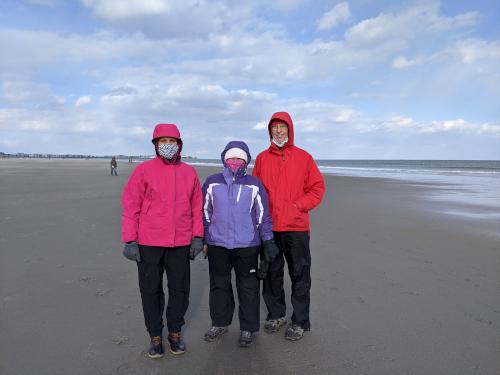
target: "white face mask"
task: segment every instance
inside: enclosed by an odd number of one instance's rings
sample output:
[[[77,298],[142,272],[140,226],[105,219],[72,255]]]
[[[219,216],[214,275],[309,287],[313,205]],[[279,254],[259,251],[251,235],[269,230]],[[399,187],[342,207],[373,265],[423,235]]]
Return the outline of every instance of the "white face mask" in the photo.
[[[158,147],[158,154],[164,158],[169,160],[173,158],[177,153],[179,149],[178,144],[159,144]]]
[[[272,139],[273,143],[277,145],[277,146],[281,148],[282,147],[284,146],[287,141],[288,143],[288,137],[286,138],[281,142],[277,142],[274,138]]]

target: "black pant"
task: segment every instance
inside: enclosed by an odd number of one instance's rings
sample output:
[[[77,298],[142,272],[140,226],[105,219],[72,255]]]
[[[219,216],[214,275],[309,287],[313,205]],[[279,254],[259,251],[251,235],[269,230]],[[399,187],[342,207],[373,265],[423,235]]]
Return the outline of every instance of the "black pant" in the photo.
[[[208,252],[210,283],[210,292],[209,297],[210,313],[213,326],[222,327],[231,325],[235,304],[231,280],[231,269],[234,267],[236,279],[236,283],[239,305],[239,312],[240,330],[255,332],[259,330],[260,310],[259,279],[257,279],[256,274],[258,267],[258,254],[261,247],[254,247],[234,249],[229,249],[222,247],[209,245]]]
[[[274,239],[280,251],[278,257],[270,264],[268,274],[263,284],[263,298],[266,304],[268,311],[267,319],[275,319],[286,316],[286,312],[285,295],[283,287],[284,281],[284,257],[286,260],[291,281],[291,300],[294,311],[292,317],[292,322],[300,324],[305,329],[310,329],[310,323],[309,315],[310,305],[310,298],[311,278],[310,273],[311,263],[311,259],[309,243],[309,232],[274,232]]]
[[[184,316],[187,310],[189,302],[190,280],[189,246],[173,247],[160,247],[140,245],[141,262],[138,264],[139,284],[146,327],[151,337],[162,336],[163,324],[162,317],[165,305],[165,295],[163,289],[163,273],[166,272],[168,289],[168,300],[166,312],[167,327],[169,332],[179,332],[184,324]]]

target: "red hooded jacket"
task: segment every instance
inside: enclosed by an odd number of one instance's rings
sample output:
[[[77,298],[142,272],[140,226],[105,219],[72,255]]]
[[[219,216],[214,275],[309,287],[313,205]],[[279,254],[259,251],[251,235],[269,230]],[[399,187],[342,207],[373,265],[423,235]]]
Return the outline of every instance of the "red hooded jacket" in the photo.
[[[200,184],[194,168],[182,162],[165,163],[163,159],[157,154],[156,158],[142,163],[137,166],[130,177],[122,195],[123,212],[122,217],[122,242],[136,241],[142,245],[169,247],[189,245],[193,237],[203,237],[202,208],[202,198]],[[172,124],[158,124],[154,129],[153,139],[164,137],[171,137],[179,139],[179,155],[182,148],[182,143],[179,132],[176,126]]]
[[[271,140],[271,146],[259,154],[256,159],[253,174],[262,181],[268,193],[274,231],[309,231],[309,211],[320,204],[325,191],[324,179],[311,155],[294,144],[294,131],[292,119],[287,112],[276,112],[271,118],[268,125],[268,129]],[[270,124],[276,120],[280,120],[288,125],[288,141],[280,150],[272,141],[270,129]]]

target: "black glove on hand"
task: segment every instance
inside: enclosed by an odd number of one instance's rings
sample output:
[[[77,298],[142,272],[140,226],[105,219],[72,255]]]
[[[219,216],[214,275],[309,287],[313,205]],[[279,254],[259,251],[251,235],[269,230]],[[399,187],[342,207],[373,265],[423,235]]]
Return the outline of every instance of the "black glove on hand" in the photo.
[[[141,261],[139,247],[137,243],[135,242],[129,242],[131,243],[127,243],[124,245],[123,254],[126,258],[132,261],[142,262]]]
[[[189,256],[190,260],[194,260],[198,254],[202,251],[203,247],[203,242],[202,238],[198,237],[194,237],[192,240],[190,248]]]
[[[259,267],[257,273],[257,278],[260,280],[264,280],[267,276],[268,271],[270,262],[268,253],[265,250],[261,252],[260,256],[260,260]]]
[[[267,252],[269,262],[273,262],[279,254],[279,250],[276,244],[275,243],[273,239],[269,240],[263,241],[264,253],[266,254]]]

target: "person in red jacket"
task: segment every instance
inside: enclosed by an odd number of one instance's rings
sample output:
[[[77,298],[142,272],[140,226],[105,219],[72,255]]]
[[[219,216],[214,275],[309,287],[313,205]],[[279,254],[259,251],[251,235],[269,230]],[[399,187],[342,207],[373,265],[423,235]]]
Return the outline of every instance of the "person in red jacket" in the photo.
[[[203,248],[202,196],[200,184],[194,168],[181,162],[182,141],[176,124],[157,124],[154,130],[152,141],[156,151],[156,157],[137,166],[129,178],[122,195],[123,212],[122,217],[122,239],[125,244],[123,255],[129,259],[137,262],[139,278],[139,284],[146,327],[152,341],[147,355],[152,358],[161,358],[164,352],[162,338],[163,322],[162,318],[165,302],[165,297],[162,285],[163,274],[166,272],[168,284],[168,301],[166,311],[166,320],[169,333],[168,338],[170,349],[173,354],[183,354],[186,348],[181,336],[181,328],[184,324],[184,316],[188,307],[190,284],[190,270],[189,259],[194,259]]]
[[[259,154],[256,159],[253,174],[261,180],[267,190],[273,225],[274,239],[280,250],[279,255],[270,263],[268,273],[263,285],[263,298],[269,311],[263,330],[268,333],[278,332],[286,323],[286,313],[285,296],[283,287],[285,258],[287,263],[292,286],[291,300],[293,308],[292,321],[285,333],[285,338],[289,340],[302,339],[304,331],[310,331],[309,311],[310,307],[311,269],[309,211],[319,205],[325,192],[324,179],[311,155],[294,144],[294,129],[292,119],[287,112],[278,112],[272,115],[268,125],[268,130],[271,142],[270,147]]]

